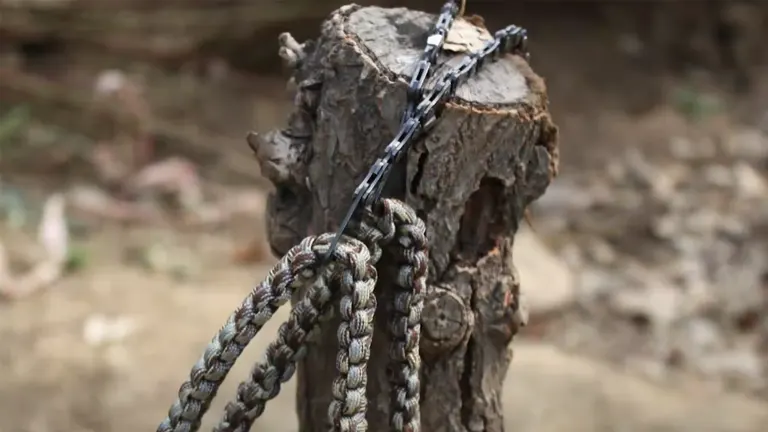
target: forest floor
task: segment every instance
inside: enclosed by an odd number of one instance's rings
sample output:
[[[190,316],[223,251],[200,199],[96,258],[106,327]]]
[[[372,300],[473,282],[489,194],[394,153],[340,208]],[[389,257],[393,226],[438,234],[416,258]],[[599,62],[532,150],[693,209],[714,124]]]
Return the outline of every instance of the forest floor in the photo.
[[[571,35],[565,42],[560,33],[538,29],[533,48],[533,67],[547,79],[554,118],[561,129],[561,174],[533,210],[532,227],[519,233],[515,255],[532,320],[513,343],[515,354],[505,385],[506,424],[511,431],[674,431],[759,432],[768,422],[768,117],[768,74],[757,72],[748,96],[736,95],[704,71],[686,79],[639,70],[637,42],[568,21],[547,24]],[[40,92],[27,103],[0,104],[0,240],[9,258],[8,273],[0,272],[0,341],[0,367],[0,432],[124,432],[155,429],[206,343],[274,261],[266,250],[263,217],[266,188],[243,138],[247,130],[265,131],[282,123],[291,101],[282,77],[249,77],[212,61],[204,68],[168,76],[148,70],[122,72],[73,68],[36,76],[126,110],[129,124],[99,110],[76,114],[73,123],[100,125],[98,140],[67,127],[77,103],[22,76],[19,93]],[[287,312],[282,310],[253,342],[220,393],[205,424],[212,424]],[[51,256],[58,242],[68,244],[68,271],[60,278],[28,295],[18,292],[20,277]],[[289,383],[256,424],[273,432],[297,430],[293,410],[294,383]],[[60,192],[67,200],[66,214],[46,219],[45,199]],[[56,217],[67,222],[69,238],[38,241],[36,228],[59,234]],[[134,158],[161,162],[141,171],[130,166]],[[55,124],[47,114],[64,100],[54,117],[66,119]],[[36,286],[32,274],[24,286]]]

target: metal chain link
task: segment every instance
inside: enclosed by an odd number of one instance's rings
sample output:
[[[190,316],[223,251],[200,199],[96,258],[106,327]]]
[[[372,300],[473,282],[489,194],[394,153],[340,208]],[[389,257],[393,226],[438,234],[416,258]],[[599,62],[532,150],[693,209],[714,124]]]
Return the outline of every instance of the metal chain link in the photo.
[[[411,76],[406,94],[407,100],[405,109],[401,124],[405,124],[410,117],[423,96],[423,87],[427,80],[432,76],[434,71],[433,67],[437,62],[439,54],[442,50],[445,40],[459,11],[459,7],[454,1],[449,1],[444,4],[432,30],[428,38],[420,59],[416,64],[416,67]]]
[[[355,190],[351,205],[338,229],[329,253],[333,251],[337,241],[343,233],[347,226],[359,211],[379,199],[383,188],[394,166],[407,152],[413,142],[434,126],[447,100],[455,94],[457,88],[478,72],[489,61],[497,61],[502,54],[513,53],[529,59],[527,30],[513,24],[496,32],[493,39],[489,41],[479,50],[465,56],[459,65],[442,75],[435,85],[426,95],[424,86],[431,74],[445,39],[460,8],[455,0],[446,2],[443,7],[425,48],[408,85],[406,107],[399,130],[395,137],[386,147],[383,155],[376,160],[365,177]]]
[[[280,327],[277,340],[268,347],[264,361],[254,367],[248,380],[239,385],[236,401],[228,403],[223,418],[214,430],[218,432],[246,432],[264,411],[265,403],[278,394],[281,384],[293,376],[297,362],[306,354],[306,338],[317,326],[320,317],[329,306],[333,290],[328,286],[338,286],[342,295],[340,306],[342,324],[339,330],[338,376],[333,385],[334,400],[329,408],[329,419],[335,431],[351,432],[367,430],[366,409],[367,362],[369,358],[376,302],[373,291],[377,278],[375,264],[385,249],[399,266],[394,304],[395,318],[390,328],[392,339],[390,368],[394,371],[391,381],[394,405],[391,422],[393,430],[418,432],[419,428],[419,352],[420,322],[427,271],[427,248],[425,226],[412,209],[395,200],[384,200],[367,210],[361,222],[355,224],[354,231],[360,240],[346,237],[334,253],[327,272],[321,270],[333,233],[309,237],[290,250],[270,272],[265,280],[254,289],[209,345],[202,357],[193,368],[189,380],[180,387],[178,399],[169,410],[169,415],[158,428],[158,432],[193,432],[199,429],[201,420],[225,377],[247,344],[281,305],[287,302],[294,290],[306,286],[316,278],[304,297],[293,307],[289,320]]]

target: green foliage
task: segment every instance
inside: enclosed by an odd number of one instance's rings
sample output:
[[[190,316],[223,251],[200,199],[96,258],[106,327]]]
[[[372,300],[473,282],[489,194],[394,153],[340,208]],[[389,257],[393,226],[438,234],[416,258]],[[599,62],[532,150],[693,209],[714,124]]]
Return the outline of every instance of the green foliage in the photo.
[[[70,246],[68,252],[67,259],[65,265],[65,271],[68,273],[76,272],[84,268],[87,264],[88,259],[88,255],[85,249],[78,247],[74,246]]]
[[[30,120],[31,115],[29,109],[25,106],[21,105],[15,107],[1,115],[0,116],[0,157],[2,157],[2,152],[10,146],[15,139],[17,139],[24,130]]]
[[[693,121],[701,121],[713,115],[723,112],[725,107],[720,99],[715,95],[699,91],[691,87],[679,87],[672,95],[672,102],[675,108],[689,119]]]

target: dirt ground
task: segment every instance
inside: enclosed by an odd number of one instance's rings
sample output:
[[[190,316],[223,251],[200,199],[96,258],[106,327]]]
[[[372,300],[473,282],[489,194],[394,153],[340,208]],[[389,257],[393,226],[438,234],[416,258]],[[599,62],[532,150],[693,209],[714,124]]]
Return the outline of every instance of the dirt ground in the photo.
[[[119,432],[153,430],[166,413],[179,386],[213,334],[274,260],[270,257],[239,263],[232,257],[249,242],[263,247],[265,233],[258,209],[250,210],[223,225],[192,229],[166,224],[120,223],[102,218],[72,219],[72,243],[83,256],[83,266],[42,291],[25,298],[0,302],[0,367],[0,432]],[[555,121],[561,126],[564,183],[571,184],[581,177],[607,176],[606,163],[623,159],[630,149],[639,149],[650,161],[669,159],[671,137],[710,137],[755,130],[767,147],[768,79],[756,80],[748,97],[738,96],[714,73],[698,71],[684,76],[644,71],[630,36],[593,27],[591,22],[562,19],[545,23],[560,30],[547,32],[541,22],[532,22],[534,68],[547,79]],[[760,389],[748,389],[717,374],[704,377],[693,368],[678,367],[672,375],[645,373],[627,361],[616,361],[625,351],[609,353],[595,343],[603,327],[616,328],[618,322],[638,325],[637,317],[617,318],[559,302],[557,308],[532,315],[532,324],[513,344],[516,352],[505,387],[506,422],[510,431],[670,431],[759,432],[768,422],[768,407]],[[265,130],[280,124],[290,98],[282,93],[280,79],[246,77],[249,86],[241,86],[242,80],[210,79],[196,92],[196,82],[170,77],[185,93],[183,103],[231,145],[230,159],[199,168],[203,180],[227,185],[233,158],[241,172],[249,170],[250,155],[242,137],[249,129]],[[68,162],[39,166],[40,142],[62,132],[32,115],[13,138],[17,151],[0,142],[3,158],[13,157],[14,165],[1,161],[3,188],[19,189],[28,209],[39,209],[47,193],[70,191],[77,182],[100,183],[91,171],[61,170]],[[229,377],[202,429],[210,428],[252,363],[258,359],[287,311],[283,310],[258,335]],[[253,429],[279,432],[297,430],[293,412],[294,382],[288,384]],[[581,239],[611,237],[593,226],[575,223],[566,238],[549,225],[545,208],[535,230],[562,258],[569,252],[562,238],[582,246]],[[0,239],[13,256],[24,256],[33,243],[39,210],[31,210],[24,226],[14,229],[4,208],[6,224],[0,228]],[[645,242],[645,226],[629,223],[620,226],[623,239],[640,247],[624,249],[619,242],[610,243],[622,257],[640,258],[661,248]],[[583,217],[630,219],[650,214],[646,209],[625,210],[583,209]],[[725,107],[699,122],[690,119],[713,97]],[[566,326],[579,328],[578,342],[551,335]],[[82,148],[82,137],[74,133],[61,140],[63,148]],[[766,324],[755,324],[742,339],[758,340]],[[136,250],[153,249],[153,264],[136,258]],[[764,178],[768,161],[755,156],[755,171]],[[749,242],[768,244],[765,230],[756,230]],[[629,346],[644,340],[628,329],[625,341]],[[117,132],[110,137],[119,146],[126,136]],[[249,189],[258,197],[266,193],[261,185]],[[174,108],[156,109],[173,117]],[[178,109],[175,115],[182,118],[189,113]],[[763,353],[759,365],[768,365]]]

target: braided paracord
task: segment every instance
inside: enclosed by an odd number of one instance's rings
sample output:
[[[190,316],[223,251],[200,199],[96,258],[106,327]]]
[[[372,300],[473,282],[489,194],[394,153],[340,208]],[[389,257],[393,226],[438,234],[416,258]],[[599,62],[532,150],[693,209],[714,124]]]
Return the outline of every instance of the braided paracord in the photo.
[[[391,430],[398,432],[418,432],[420,428],[420,372],[421,360],[419,352],[419,345],[421,330],[420,324],[428,271],[428,261],[426,231],[424,223],[411,208],[398,200],[386,199],[375,205],[375,209],[366,209],[359,224],[352,224],[351,228],[355,235],[371,249],[374,256],[381,256],[381,248],[385,249],[398,267],[394,299],[392,320],[389,324],[389,330],[392,336],[390,351],[389,374],[392,393]]]
[[[423,305],[423,295],[427,272],[426,237],[424,224],[411,209],[398,201],[386,199],[377,205],[375,211],[368,210],[364,214],[361,222],[350,226],[356,238],[367,244],[371,252],[373,264],[379,261],[383,247],[389,251],[400,269],[397,284],[404,287],[399,289],[395,296],[395,322],[403,324],[390,326],[393,333],[390,368],[394,371],[392,377],[393,407],[391,421],[393,430],[418,432],[419,428],[419,376],[420,358],[419,354],[420,316]],[[333,383],[334,400],[329,408],[329,419],[335,431],[366,431],[365,409],[367,404],[364,391],[365,385],[364,363],[358,363],[352,371],[355,377],[362,375],[364,381],[344,381],[350,374],[346,358],[368,357],[368,350],[347,351],[346,338],[343,322],[339,332],[340,350],[337,365],[341,376]],[[215,430],[219,432],[244,432],[249,430],[260,413],[258,407],[238,392],[237,400],[228,404],[224,417]],[[249,381],[241,384],[241,388],[253,385],[254,379],[253,375]],[[350,301],[341,299],[342,316],[344,313],[344,303]],[[233,421],[236,416],[240,419],[240,424]],[[258,415],[242,415],[246,412]],[[363,346],[369,346],[367,341]]]
[[[392,320],[389,324],[392,337],[392,343],[390,349],[390,365],[392,381],[392,407],[391,428],[398,432],[418,432],[420,428],[420,375],[421,360],[419,349],[421,330],[421,318],[428,271],[428,261],[426,231],[424,223],[411,208],[398,201],[385,199],[381,204],[382,210],[375,218],[365,218],[375,221],[382,233],[395,231],[395,242],[387,248],[398,267]]]
[[[419,431],[419,352],[420,318],[427,272],[426,238],[424,224],[409,207],[395,200],[383,200],[372,210],[367,210],[362,222],[356,225],[353,232],[368,248],[355,239],[347,238],[332,256],[332,268],[320,276],[301,301],[295,304],[287,323],[281,326],[278,339],[268,348],[265,362],[255,366],[248,381],[241,383],[235,402],[230,402],[216,432],[248,431],[253,423],[263,412],[266,401],[278,395],[280,384],[293,376],[296,362],[303,356],[306,337],[317,325],[319,317],[327,309],[331,294],[325,280],[340,288],[342,324],[338,332],[340,348],[336,363],[340,374],[333,386],[334,400],[329,408],[329,419],[335,431],[363,431],[367,429],[365,417],[367,402],[365,391],[367,376],[366,366],[370,352],[375,304],[373,289],[376,279],[374,266],[385,247],[399,266],[394,308],[396,315],[390,329],[393,335],[390,364],[393,396],[392,429],[398,431]],[[222,349],[223,341],[234,341],[226,330],[234,323],[241,323],[240,333],[245,333],[246,324],[231,317],[193,370],[190,381],[181,386],[179,398],[158,431],[195,431],[217,388],[245,346],[279,306],[287,302],[292,290],[305,285],[319,272],[320,261],[330,242],[332,235],[326,234],[315,238],[310,237],[291,250],[270,273],[267,278],[248,298],[254,297],[256,292],[264,290],[283,295],[261,296],[280,300],[256,302],[246,299],[241,309],[257,310],[252,305],[270,305],[267,313],[254,315],[262,318],[259,325],[232,344],[236,349]],[[217,365],[216,381],[206,378],[204,365]],[[216,357],[215,352],[232,353],[225,359]],[[281,285],[277,279],[290,279]]]
[[[339,374],[332,384],[332,394],[334,398],[329,407],[329,417],[335,430],[344,431],[367,431],[366,413],[367,409],[367,365],[370,355],[374,324],[373,320],[376,307],[376,299],[373,293],[373,286],[357,287],[352,282],[341,279],[340,284],[342,288],[342,296],[339,309],[341,320],[337,333],[339,345],[336,364]]]
[[[278,339],[268,347],[265,361],[254,366],[249,379],[239,384],[236,400],[227,404],[224,416],[214,431],[219,432],[246,432],[263,412],[267,401],[277,396],[281,383],[287,381],[293,374],[297,363],[304,355],[307,335],[315,329],[322,314],[327,308],[332,293],[326,287],[325,278],[320,278],[302,300],[293,306],[289,320],[280,327]],[[373,328],[373,316],[375,309],[375,299],[373,292],[376,280],[376,272],[367,248],[354,239],[347,239],[342,248],[345,252],[350,249],[350,245],[354,245],[354,253],[345,254],[334,260],[342,271],[330,273],[336,279],[331,281],[331,285],[340,287],[342,293],[341,304],[342,317],[345,318],[345,305],[350,304],[355,313],[340,329],[340,335],[344,326],[361,329],[362,335],[354,340],[354,345],[347,344],[344,351],[349,358],[359,357],[361,353],[365,354],[362,360],[362,372],[365,372]],[[365,400],[365,382],[353,390]],[[324,235],[325,251],[330,243],[330,235]],[[362,411],[364,420],[364,405]]]
[[[309,237],[293,248],[272,268],[265,279],[247,297],[209,344],[203,355],[192,368],[189,380],[181,385],[177,399],[171,407],[167,418],[157,427],[157,432],[193,432],[199,429],[201,420],[226,376],[247,345],[281,305],[289,301],[293,292],[308,285],[319,272],[332,237],[327,234],[315,237]],[[263,369],[267,372],[257,377],[264,392],[258,395],[271,394],[273,398],[279,390],[276,386],[280,381],[289,379],[293,372],[295,361],[301,353],[293,354],[291,362],[281,362],[285,353],[295,346],[300,348],[306,335],[300,336],[293,333],[293,322],[298,328],[307,329],[306,322],[316,319],[315,311],[322,311],[330,296],[323,279],[319,277],[306,296],[293,311],[291,320],[280,328],[283,338],[292,342],[281,346],[280,339],[269,347],[266,361],[272,365]],[[365,246],[353,239],[349,239],[332,255],[332,262],[354,262],[365,261],[369,255]],[[375,284],[375,272],[362,275],[358,273],[351,276],[353,280],[361,279],[370,280],[371,286]],[[341,273],[358,270],[361,266],[354,266],[350,269],[340,266]],[[310,321],[310,328],[316,324]],[[274,365],[286,365],[279,368]]]
[[[419,352],[420,326],[428,268],[426,229],[424,223],[411,208],[396,200],[386,199],[376,204],[374,209],[367,208],[360,223],[353,223],[350,227],[355,236],[369,247],[377,261],[383,249],[390,254],[399,269],[393,307],[394,313],[389,329],[392,335],[389,364],[392,396],[391,429],[397,432],[418,432],[420,428],[419,404],[420,394],[420,372],[421,360]],[[329,410],[329,419],[338,431],[365,431],[367,423],[339,423],[338,419],[343,418],[336,405],[332,404]],[[334,395],[339,390],[334,386]]]

